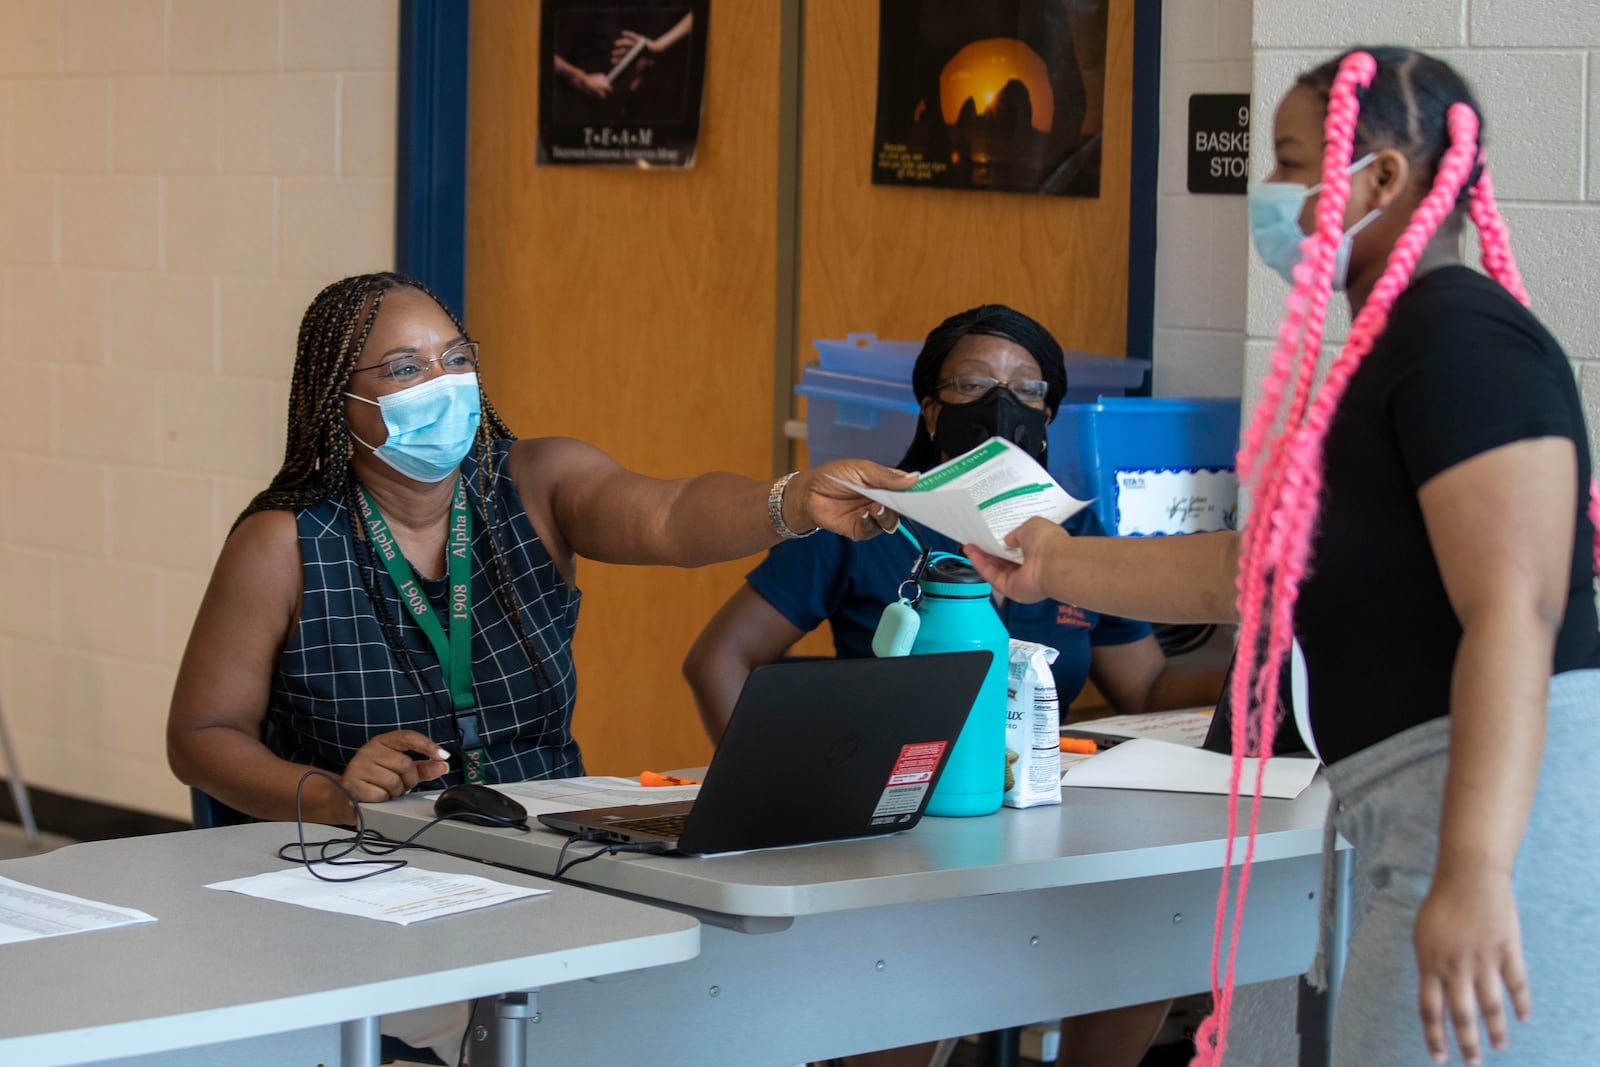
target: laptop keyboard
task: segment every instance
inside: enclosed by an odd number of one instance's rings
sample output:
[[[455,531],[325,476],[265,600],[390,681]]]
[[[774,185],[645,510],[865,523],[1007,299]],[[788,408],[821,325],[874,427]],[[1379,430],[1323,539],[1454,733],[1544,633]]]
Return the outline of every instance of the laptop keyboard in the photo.
[[[678,813],[651,817],[618,821],[606,824],[608,830],[651,834],[667,838],[675,838],[680,837],[688,814]]]

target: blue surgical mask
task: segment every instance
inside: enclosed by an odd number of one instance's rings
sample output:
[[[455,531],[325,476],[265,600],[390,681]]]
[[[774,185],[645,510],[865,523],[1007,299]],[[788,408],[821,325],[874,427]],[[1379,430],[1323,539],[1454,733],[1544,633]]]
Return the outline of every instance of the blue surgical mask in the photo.
[[[438,483],[453,475],[473,444],[481,415],[477,373],[442,374],[417,386],[381,396],[375,401],[347,392],[343,395],[379,407],[388,435],[383,444],[373,447],[352,432],[351,436],[374,452],[375,456],[405,476],[421,482]]]
[[[1303,257],[1301,246],[1307,235],[1301,229],[1298,220],[1305,200],[1323,187],[1321,183],[1308,187],[1292,182],[1263,182],[1250,184],[1247,195],[1251,233],[1256,251],[1263,261],[1290,285],[1294,284],[1293,271]],[[1336,253],[1332,287],[1336,292],[1345,290],[1354,237],[1382,212],[1374,209],[1344,233]],[[1353,163],[1350,173],[1355,173],[1367,166],[1376,158],[1370,153]]]

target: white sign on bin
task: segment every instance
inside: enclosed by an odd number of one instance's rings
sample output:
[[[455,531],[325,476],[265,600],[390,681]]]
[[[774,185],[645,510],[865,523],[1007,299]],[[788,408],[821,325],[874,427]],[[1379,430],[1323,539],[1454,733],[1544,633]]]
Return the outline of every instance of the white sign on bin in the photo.
[[[1162,468],[1158,469],[1119,469],[1116,473],[1115,534],[1119,536],[1152,536],[1195,533],[1237,528],[1237,476],[1232,468]]]

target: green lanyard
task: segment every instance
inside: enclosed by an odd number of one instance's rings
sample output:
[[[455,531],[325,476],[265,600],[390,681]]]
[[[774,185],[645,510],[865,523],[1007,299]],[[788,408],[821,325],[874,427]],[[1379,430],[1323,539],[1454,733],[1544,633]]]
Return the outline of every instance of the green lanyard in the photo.
[[[400,594],[401,599],[434,648],[451,700],[465,759],[464,772],[467,782],[484,785],[484,750],[473,693],[471,651],[471,564],[472,524],[464,480],[458,476],[453,496],[447,554],[449,593],[448,634],[426,596],[408,561],[404,558],[376,504],[364,485],[361,491],[361,510],[368,536]]]

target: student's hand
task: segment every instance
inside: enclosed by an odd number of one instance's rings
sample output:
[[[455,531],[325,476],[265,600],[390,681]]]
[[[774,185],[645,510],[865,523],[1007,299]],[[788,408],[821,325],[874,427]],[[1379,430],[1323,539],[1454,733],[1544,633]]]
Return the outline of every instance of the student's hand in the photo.
[[[448,769],[444,750],[427,736],[413,730],[399,730],[378,735],[363,744],[341,774],[341,783],[359,803],[376,803],[404,794],[421,782],[441,777]],[[424,758],[415,758],[412,753],[421,754]]]
[[[1438,874],[1419,911],[1413,936],[1419,969],[1419,1008],[1427,1047],[1435,1062],[1444,1063],[1448,1055],[1447,1017],[1453,1029],[1465,1063],[1474,1067],[1482,1062],[1479,1029],[1480,1016],[1494,1050],[1504,1051],[1509,1036],[1504,994],[1508,994],[1518,1020],[1526,1022],[1532,1010],[1515,901],[1509,873],[1481,870],[1463,875]]]
[[[1006,535],[1005,543],[1022,551],[1023,561],[1019,564],[1001,557],[992,556],[973,544],[963,545],[963,551],[982,577],[998,592],[1008,599],[1023,602],[1035,602],[1051,596],[1044,583],[1049,570],[1051,554],[1061,550],[1071,538],[1061,526],[1036,516]]]
[[[797,533],[820,527],[857,541],[867,540],[883,532],[892,532],[898,528],[898,514],[856,492],[836,479],[866,487],[902,491],[915,483],[917,475],[863,460],[836,460],[799,473],[789,482],[784,495],[785,522]]]

